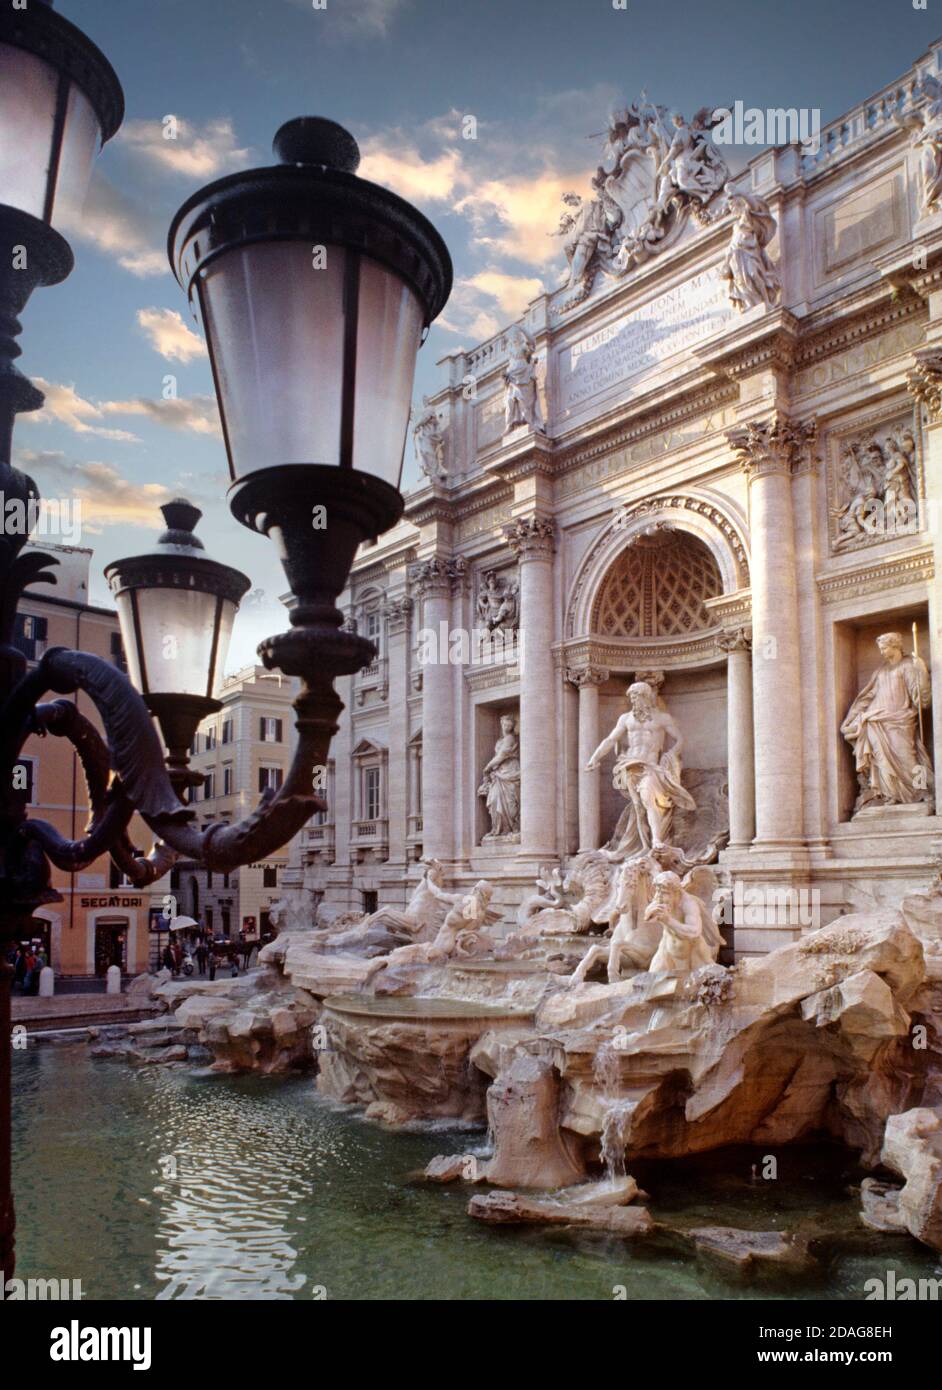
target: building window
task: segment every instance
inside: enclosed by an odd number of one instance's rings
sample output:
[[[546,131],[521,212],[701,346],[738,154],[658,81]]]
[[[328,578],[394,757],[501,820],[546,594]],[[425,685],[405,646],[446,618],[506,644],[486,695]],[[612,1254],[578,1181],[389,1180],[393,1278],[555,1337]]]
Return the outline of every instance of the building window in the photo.
[[[226,871],[223,875],[223,889],[229,889],[230,885],[230,873]]]
[[[110,636],[110,652],[112,664],[123,672],[127,673],[127,664],[120,632],[112,632]]]
[[[231,718],[226,718],[222,724],[222,743],[225,745],[232,743],[232,722]]]
[[[222,931],[224,938],[228,939],[230,937],[231,925],[230,911],[227,909],[222,909],[221,915],[222,919]]]
[[[215,792],[215,775],[212,771],[205,775],[205,780],[203,790],[203,800],[214,800]]]
[[[34,804],[35,788],[35,760],[31,758],[20,758],[13,765],[13,789],[15,794],[21,798],[24,804]]]
[[[170,879],[170,887],[172,891],[178,891],[180,888],[180,869],[178,865],[171,868]]]
[[[233,790],[233,770],[231,765],[225,765],[223,768],[223,779],[222,792],[223,796],[231,795]]]
[[[205,730],[205,751],[211,751],[215,749],[217,740],[217,732],[215,727]]]
[[[277,888],[277,866],[263,866],[263,888]]]
[[[328,814],[326,810],[321,810],[316,812],[313,818],[313,824],[321,826],[328,824]]]
[[[283,739],[283,721],[279,718],[262,717],[259,721],[259,738],[261,742],[281,743]]]
[[[48,629],[48,620],[44,617],[17,613],[15,623],[13,644],[29,661],[37,661],[44,654],[47,645]]]
[[[375,766],[364,769],[364,803],[365,819],[372,821],[380,818],[380,768]]]
[[[376,890],[361,891],[361,899],[362,911],[367,914],[375,913],[378,909],[378,894]]]
[[[207,869],[206,878],[206,884],[207,890],[212,890],[213,886],[213,871]]]
[[[279,767],[259,766],[258,787],[259,793],[269,789],[276,791],[282,786],[283,778],[283,770]]]

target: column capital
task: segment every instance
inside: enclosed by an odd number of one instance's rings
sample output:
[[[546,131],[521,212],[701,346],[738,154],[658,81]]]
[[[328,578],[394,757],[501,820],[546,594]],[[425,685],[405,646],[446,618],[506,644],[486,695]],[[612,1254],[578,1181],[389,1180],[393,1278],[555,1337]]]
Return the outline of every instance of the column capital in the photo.
[[[440,556],[433,556],[428,559],[414,564],[409,571],[409,582],[420,598],[432,594],[449,594],[463,582],[467,562],[462,558],[447,558]]]
[[[383,614],[386,618],[388,631],[391,636],[403,632],[406,628],[414,606],[414,600],[408,595],[403,595],[387,601],[383,608]]]
[[[750,479],[774,473],[789,474],[817,467],[819,461],[813,452],[817,431],[817,420],[798,421],[790,419],[779,412],[775,412],[767,418],[748,422],[727,432],[727,440],[738,456],[738,461]]]
[[[566,680],[581,689],[586,686],[599,686],[608,680],[610,673],[607,668],[586,666],[577,668],[567,668],[565,674]]]
[[[918,349],[914,354],[914,366],[907,374],[907,387],[909,392],[926,411],[930,423],[938,423],[942,418],[942,346]]]
[[[552,556],[554,549],[554,527],[552,521],[547,518],[535,516],[517,517],[513,522],[504,527],[504,534],[514,554],[520,563],[532,559],[544,559]]]
[[[737,629],[725,631],[717,639],[717,647],[728,654],[734,652],[751,652],[752,648],[751,637],[745,628],[741,627]]]

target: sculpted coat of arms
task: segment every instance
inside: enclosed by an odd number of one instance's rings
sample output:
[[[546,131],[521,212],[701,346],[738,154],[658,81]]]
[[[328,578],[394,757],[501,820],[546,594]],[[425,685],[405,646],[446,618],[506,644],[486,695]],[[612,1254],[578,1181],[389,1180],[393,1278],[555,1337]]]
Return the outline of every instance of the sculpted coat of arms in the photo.
[[[729,176],[727,166],[708,138],[715,121],[710,108],[703,108],[690,120],[648,101],[644,92],[638,102],[611,113],[601,162],[591,182],[595,196],[586,201],[573,192],[562,195],[567,207],[555,234],[564,237],[564,249],[569,265],[568,287],[574,292],[562,307],[567,309],[589,297],[597,270],[618,279],[671,244],[679,236],[690,214],[705,224],[723,212],[721,195]]]

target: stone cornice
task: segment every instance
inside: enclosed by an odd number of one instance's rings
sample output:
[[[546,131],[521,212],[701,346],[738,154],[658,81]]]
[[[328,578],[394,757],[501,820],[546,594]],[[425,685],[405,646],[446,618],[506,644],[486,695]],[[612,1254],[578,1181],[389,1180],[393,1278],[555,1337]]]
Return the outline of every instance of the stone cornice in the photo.
[[[924,314],[925,306],[916,295],[895,295],[888,289],[877,304],[871,302],[863,309],[848,316],[846,311],[818,328],[813,320],[807,323],[796,354],[795,369],[800,370],[876,336]]]
[[[519,666],[515,663],[496,663],[479,666],[467,666],[464,670],[464,678],[472,691],[513,684],[519,681],[520,675]]]
[[[724,634],[716,627],[694,637],[682,639],[608,639],[596,636],[572,639],[554,646],[554,658],[558,669],[566,673],[588,667],[605,668],[612,674],[649,669],[661,669],[714,664],[723,654],[718,641]]]
[[[816,583],[823,603],[830,603],[908,585],[928,582],[934,575],[933,547],[927,546],[919,549],[876,561],[872,560],[838,572],[816,576]]]
[[[784,371],[792,371],[796,357],[800,326],[795,316],[786,308],[778,308],[752,320],[748,314],[745,322],[733,324],[730,329],[700,349],[695,349],[693,354],[699,362],[737,381],[760,370],[774,368]]]
[[[738,388],[732,382],[714,380],[697,391],[679,394],[658,405],[649,405],[640,414],[636,406],[629,412],[631,423],[626,423],[624,412],[618,421],[608,423],[604,430],[589,440],[570,445],[556,454],[555,467],[558,474],[562,473],[678,424],[703,416],[708,417],[718,409],[739,400]]]

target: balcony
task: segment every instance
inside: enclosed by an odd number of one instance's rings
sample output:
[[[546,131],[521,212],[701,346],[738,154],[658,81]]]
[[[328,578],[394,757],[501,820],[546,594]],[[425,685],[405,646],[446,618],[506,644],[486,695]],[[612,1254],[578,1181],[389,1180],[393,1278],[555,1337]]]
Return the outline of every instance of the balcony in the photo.
[[[384,819],[355,820],[351,828],[352,832],[350,842],[351,848],[355,853],[357,862],[361,862],[367,851],[372,851],[375,859],[380,863],[388,859],[388,821]]]
[[[333,823],[308,825],[305,829],[303,848],[306,857],[319,861],[334,862],[335,854],[335,827]]]

